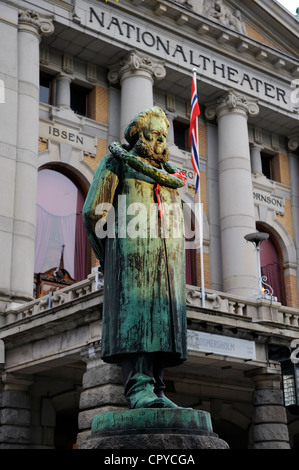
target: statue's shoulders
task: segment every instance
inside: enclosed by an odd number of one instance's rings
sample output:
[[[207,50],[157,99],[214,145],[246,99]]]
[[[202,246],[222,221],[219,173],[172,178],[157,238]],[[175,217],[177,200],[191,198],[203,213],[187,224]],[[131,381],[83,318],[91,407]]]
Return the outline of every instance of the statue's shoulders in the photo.
[[[104,170],[109,171],[109,170],[117,173],[119,169],[119,161],[115,156],[110,153],[109,153],[105,155],[100,161],[97,168],[97,172],[104,171]]]

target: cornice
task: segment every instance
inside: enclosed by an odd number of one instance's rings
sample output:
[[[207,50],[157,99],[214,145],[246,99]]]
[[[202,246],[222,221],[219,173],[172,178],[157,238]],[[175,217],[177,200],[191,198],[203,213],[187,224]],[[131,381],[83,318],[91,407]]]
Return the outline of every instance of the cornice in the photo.
[[[90,4],[98,7],[102,5],[111,9],[111,13],[124,12],[142,20],[146,20],[153,25],[175,35],[216,52],[221,51],[222,55],[232,60],[237,58],[238,62],[265,73],[289,83],[294,78],[299,77],[299,62],[298,58],[255,40],[242,33],[230,28],[199,14],[172,0],[121,0],[117,3],[113,0],[104,3],[94,0],[90,0]],[[76,4],[70,5],[62,0],[49,0],[49,13],[53,8],[54,3],[64,8],[69,20],[75,25],[80,25],[80,19],[76,14]],[[55,18],[58,23],[62,21],[59,14],[55,13]],[[15,6],[21,4],[15,0],[7,2]],[[40,12],[41,6],[35,8]]]
[[[289,80],[293,77],[299,77],[299,60],[295,57],[253,39],[248,36],[201,15],[171,0],[161,0],[145,2],[142,0],[124,0],[114,5],[111,1],[110,5],[117,10],[121,9],[143,19],[147,17],[148,21],[160,23],[163,22],[163,30],[167,29],[177,35],[183,38],[190,39],[191,33],[193,41],[219,52],[220,48],[222,54],[234,60],[238,54],[238,60],[264,72],[267,67],[267,72],[275,76]]]

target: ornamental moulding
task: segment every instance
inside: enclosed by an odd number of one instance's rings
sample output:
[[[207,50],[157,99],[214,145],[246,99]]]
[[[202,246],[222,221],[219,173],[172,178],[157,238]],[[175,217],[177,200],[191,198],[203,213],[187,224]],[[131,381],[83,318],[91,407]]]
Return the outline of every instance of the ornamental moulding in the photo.
[[[152,79],[155,78],[159,80],[164,78],[166,75],[166,71],[164,65],[164,61],[158,60],[153,59],[145,55],[140,54],[135,50],[131,50],[128,55],[124,57],[116,63],[109,66],[108,80],[112,83],[116,83],[121,80],[130,75],[134,76],[139,75],[149,77]]]
[[[236,93],[234,90],[228,90],[225,94],[213,102],[208,104],[207,105],[205,113],[207,119],[213,119],[217,116],[219,118],[221,114],[233,113],[234,112],[241,112],[246,115],[246,117],[250,116],[251,117],[257,116],[259,112],[258,101],[257,99],[252,99]]]
[[[19,20],[19,29],[24,31],[33,32],[39,37],[42,35],[49,36],[54,32],[53,17],[47,17],[40,14],[35,11],[31,10],[19,10],[18,16]]]
[[[296,134],[288,136],[288,146],[289,150],[294,151],[298,148],[299,144],[299,134],[296,133]]]

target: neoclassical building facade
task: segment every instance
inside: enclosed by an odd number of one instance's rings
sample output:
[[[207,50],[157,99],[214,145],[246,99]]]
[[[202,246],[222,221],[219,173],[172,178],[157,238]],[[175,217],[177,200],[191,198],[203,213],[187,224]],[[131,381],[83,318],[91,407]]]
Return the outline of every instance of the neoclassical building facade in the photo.
[[[187,239],[198,224],[195,208],[199,201],[203,207],[202,246],[196,231],[192,243],[186,243],[186,293],[189,358],[183,366],[167,371],[167,394],[181,405],[210,411],[214,430],[234,449],[269,448],[299,448],[299,388],[296,349],[299,345],[299,261],[299,96],[298,19],[273,0],[255,1],[159,0],[64,0],[20,1],[0,0],[1,65],[0,70],[0,154],[1,170],[0,235],[1,257],[0,280],[0,448],[84,448],[95,413],[126,408],[118,367],[101,362],[101,311],[104,279],[98,269],[98,262],[86,238],[81,211],[96,168],[112,141],[124,140],[123,132],[130,119],[144,109],[157,104],[165,111],[170,124],[168,140],[172,163],[187,175],[187,185],[180,191],[182,202],[191,208],[185,219]],[[201,112],[198,121],[200,168],[200,193],[195,193],[195,175],[190,156],[189,135],[191,82],[195,70],[197,78],[197,94]]]

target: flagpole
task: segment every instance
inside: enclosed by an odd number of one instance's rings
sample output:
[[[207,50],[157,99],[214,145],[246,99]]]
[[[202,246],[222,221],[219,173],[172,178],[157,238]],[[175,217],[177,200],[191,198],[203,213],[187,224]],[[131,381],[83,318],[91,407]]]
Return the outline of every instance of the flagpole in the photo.
[[[205,307],[205,292],[204,273],[203,250],[203,217],[201,203],[201,190],[200,179],[199,177],[198,194],[198,201],[199,199],[198,208],[198,212],[195,216],[195,222],[196,220],[196,215],[198,219],[199,230],[200,248],[200,258],[201,280],[201,295],[202,293],[201,299],[202,307]],[[198,126],[198,115],[196,118],[196,128],[197,142],[196,141],[198,157],[199,155],[199,149]],[[196,68],[193,68],[193,72],[195,88],[196,96],[197,94],[197,72]]]

